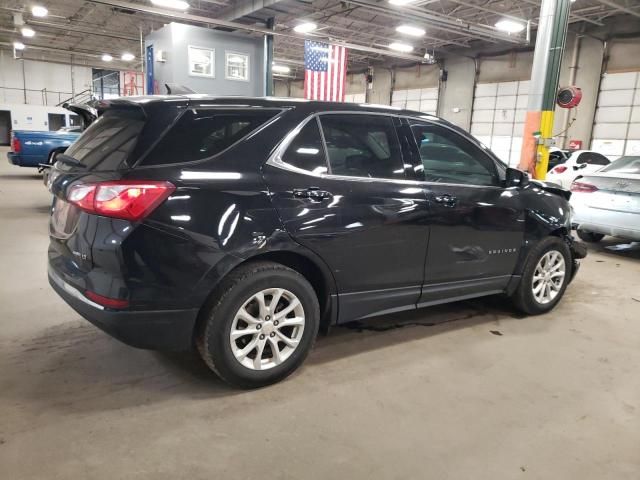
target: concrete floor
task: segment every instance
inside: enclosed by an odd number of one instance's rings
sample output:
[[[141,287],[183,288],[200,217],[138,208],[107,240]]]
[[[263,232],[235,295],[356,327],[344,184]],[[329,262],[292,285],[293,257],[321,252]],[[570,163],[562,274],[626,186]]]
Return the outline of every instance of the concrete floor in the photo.
[[[227,388],[192,355],[158,353],[130,348],[100,332],[68,308],[47,285],[45,261],[49,196],[34,170],[7,166],[3,148],[0,153],[0,430],[0,477],[8,479],[149,479],[154,478],[403,479],[639,479],[640,470],[640,245],[624,246],[610,237],[593,249],[559,307],[546,317],[519,318],[499,297],[462,303],[369,321],[363,329],[335,328],[330,336],[321,338],[304,367],[283,383],[258,391],[242,392]]]

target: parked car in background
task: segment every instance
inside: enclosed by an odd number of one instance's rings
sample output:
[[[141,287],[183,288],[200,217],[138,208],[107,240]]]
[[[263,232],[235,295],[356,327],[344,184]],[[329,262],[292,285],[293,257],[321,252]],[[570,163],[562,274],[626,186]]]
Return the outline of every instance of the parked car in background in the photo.
[[[80,135],[82,131],[94,121],[97,116],[96,110],[91,107],[83,105],[74,105],[64,104],[65,108],[79,115],[83,123],[82,127],[64,127],[56,131],[37,131],[15,130],[11,132],[10,150],[7,154],[9,162],[15,165],[23,167],[38,167],[44,164],[53,165],[56,155],[65,151]]]
[[[134,346],[159,349],[187,349],[195,345],[208,366],[229,382],[244,387],[259,387],[285,378],[303,362],[314,342],[319,328],[382,314],[505,292],[520,310],[532,315],[548,312],[560,301],[587,249],[572,240],[568,192],[549,183],[530,181],[524,172],[509,168],[465,131],[439,118],[417,112],[357,104],[197,95],[128,98],[106,102],[104,114],[54,163],[48,183],[54,197],[50,220],[49,282],[58,294],[81,315],[110,334]]]
[[[610,235],[640,242],[640,156],[628,156],[619,158],[597,172],[587,175],[579,176],[571,185],[572,196],[570,201],[574,211],[573,223],[577,229],[577,236],[585,242],[598,242],[606,235]]]
[[[567,159],[561,164],[557,165],[548,172],[545,181],[555,183],[565,188],[569,188],[571,184],[576,177],[597,171],[603,167],[610,164],[610,160],[605,156],[593,151],[585,150],[577,150],[570,153]]]
[[[549,152],[549,159],[548,164],[547,171],[549,171],[555,167],[565,162],[569,157],[571,151],[565,150],[555,147],[550,147]]]

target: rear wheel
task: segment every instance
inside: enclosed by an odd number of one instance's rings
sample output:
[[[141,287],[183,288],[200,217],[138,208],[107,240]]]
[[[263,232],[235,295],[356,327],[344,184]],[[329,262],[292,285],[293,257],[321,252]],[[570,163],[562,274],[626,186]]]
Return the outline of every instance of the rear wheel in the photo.
[[[269,262],[257,262],[240,267],[229,275],[218,290],[212,305],[206,312],[196,342],[200,354],[209,367],[228,383],[244,388],[254,388],[272,384],[285,378],[301,365],[311,349],[317,335],[320,315],[317,297],[311,285],[301,274],[280,264]]]
[[[581,240],[588,243],[596,243],[600,241],[604,238],[605,234],[596,233],[578,229],[576,233]]]
[[[520,283],[513,297],[516,307],[526,313],[533,315],[545,313],[554,308],[563,295],[571,276],[572,260],[569,248],[562,239],[553,236],[543,239],[529,254]]]

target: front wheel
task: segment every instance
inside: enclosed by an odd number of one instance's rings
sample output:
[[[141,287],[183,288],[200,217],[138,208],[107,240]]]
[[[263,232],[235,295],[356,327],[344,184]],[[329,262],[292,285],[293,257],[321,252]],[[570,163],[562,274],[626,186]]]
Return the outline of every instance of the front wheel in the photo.
[[[553,236],[544,239],[532,249],[528,256],[520,283],[513,297],[516,307],[526,313],[534,315],[545,313],[553,309],[562,297],[571,277],[572,259],[569,247],[562,239]]]
[[[320,314],[318,300],[312,286],[301,274],[280,264],[269,262],[256,262],[240,267],[226,278],[214,296],[213,304],[206,312],[195,343],[206,364],[228,383],[243,388],[255,388],[268,385],[284,379],[302,364],[312,347],[318,332]]]
[[[604,238],[605,234],[596,233],[578,229],[576,233],[581,240],[588,243],[596,243],[600,241]]]

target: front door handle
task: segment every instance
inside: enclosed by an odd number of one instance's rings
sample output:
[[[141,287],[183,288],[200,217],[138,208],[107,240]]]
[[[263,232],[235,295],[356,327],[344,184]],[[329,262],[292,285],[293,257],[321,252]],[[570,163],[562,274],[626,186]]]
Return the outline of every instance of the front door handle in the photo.
[[[320,187],[311,187],[304,189],[294,189],[293,192],[294,197],[299,198],[303,198],[310,199],[314,201],[321,201],[329,199],[333,196],[330,192],[318,189]]]
[[[446,207],[455,207],[458,201],[456,197],[452,195],[448,194],[442,194],[444,195],[439,195],[434,198],[435,202],[441,204]]]

